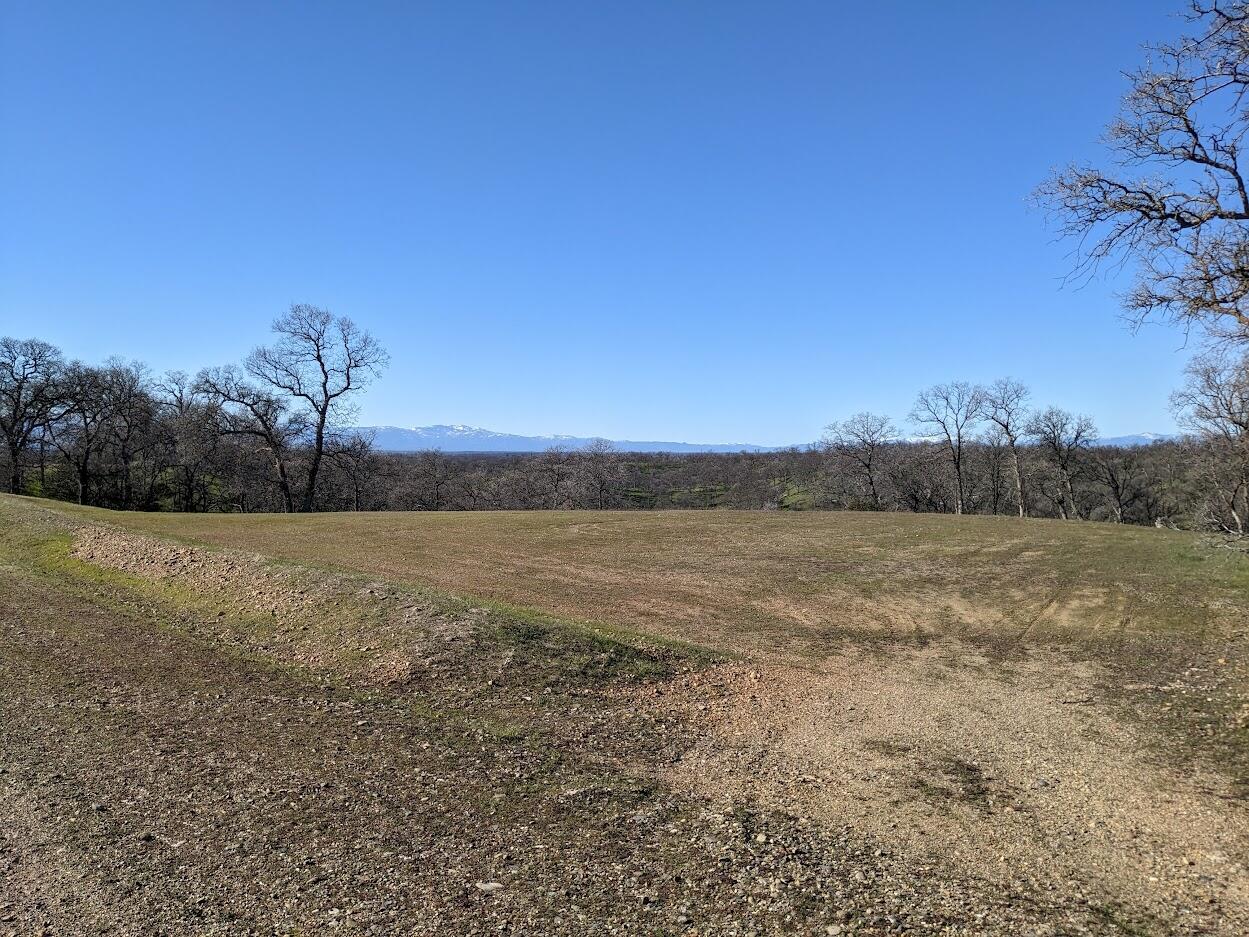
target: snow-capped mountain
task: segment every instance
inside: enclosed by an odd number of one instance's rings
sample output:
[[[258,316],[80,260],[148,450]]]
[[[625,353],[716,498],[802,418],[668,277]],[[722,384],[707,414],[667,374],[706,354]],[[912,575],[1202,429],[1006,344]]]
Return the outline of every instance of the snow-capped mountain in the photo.
[[[581,448],[592,442],[592,438],[567,435],[530,436],[505,433],[459,424],[450,425],[440,424],[410,428],[391,426],[357,427],[362,431],[373,432],[375,448],[385,451],[406,452],[436,449],[446,452],[541,452],[558,445],[571,449]],[[703,444],[662,441],[611,440],[612,444],[620,451],[685,453],[706,452],[772,451],[777,447],[766,447],[748,444]]]
[[[1164,442],[1174,440],[1178,438],[1177,434],[1165,434],[1146,432],[1113,437],[1103,437],[1096,440],[1097,445],[1124,447],[1146,446],[1158,442]]]

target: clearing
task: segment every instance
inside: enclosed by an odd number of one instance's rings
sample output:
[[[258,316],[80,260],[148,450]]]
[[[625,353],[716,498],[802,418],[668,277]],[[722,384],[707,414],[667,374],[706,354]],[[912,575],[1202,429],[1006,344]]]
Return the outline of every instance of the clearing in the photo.
[[[404,514],[253,516],[124,514],[4,497],[0,512],[0,933],[354,933],[673,934],[1028,933],[1239,934],[1249,931],[1249,671],[1249,557],[1189,533],[1088,524],[900,515],[707,512]]]

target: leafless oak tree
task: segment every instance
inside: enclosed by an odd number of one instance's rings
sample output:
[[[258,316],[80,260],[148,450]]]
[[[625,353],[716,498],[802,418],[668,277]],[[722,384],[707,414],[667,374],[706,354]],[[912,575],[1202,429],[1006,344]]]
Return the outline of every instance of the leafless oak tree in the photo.
[[[1079,503],[1075,496],[1074,483],[1083,470],[1082,457],[1084,452],[1093,442],[1097,432],[1093,421],[1087,416],[1079,415],[1051,406],[1033,416],[1028,423],[1027,432],[1033,436],[1058,474],[1062,493],[1056,498],[1060,516],[1064,519],[1081,518]]]
[[[1183,425],[1198,434],[1206,445],[1202,456],[1203,474],[1222,510],[1228,514],[1237,533],[1243,534],[1249,521],[1249,354],[1231,354],[1224,350],[1214,350],[1198,357],[1188,366],[1186,385],[1172,396],[1172,402]]]
[[[956,492],[955,514],[963,514],[967,504],[966,463],[966,448],[974,435],[975,427],[982,418],[985,400],[983,389],[963,381],[935,385],[919,394],[910,416],[922,433],[944,446],[954,475]]]
[[[620,479],[619,463],[617,457],[619,453],[615,445],[603,438],[596,438],[577,453],[578,472],[597,509],[603,510],[610,506],[614,490]]]
[[[23,488],[23,456],[34,435],[51,420],[58,400],[57,382],[62,366],[60,351],[42,340],[1,337],[0,342],[0,431],[9,453],[9,491],[18,494]]]
[[[1009,459],[1018,502],[1018,516],[1023,519],[1027,514],[1027,496],[1025,478],[1020,455],[1020,448],[1029,416],[1028,406],[1029,390],[1024,384],[1009,378],[1004,378],[996,381],[984,390],[984,417],[1000,431],[1009,452]]]
[[[366,490],[382,470],[381,459],[374,447],[375,432],[371,430],[358,430],[329,441],[326,452],[326,458],[336,474],[345,482],[351,493],[351,510],[361,511]]]
[[[112,403],[104,372],[100,369],[75,361],[65,367],[58,383],[60,405],[56,416],[50,425],[50,434],[53,443],[74,471],[78,504],[86,504],[90,500],[94,464],[102,452],[109,437]]]
[[[244,369],[262,384],[288,396],[299,406],[306,408],[312,438],[300,505],[302,511],[313,510],[318,475],[325,450],[327,431],[332,416],[343,418],[347,396],[362,389],[386,366],[389,357],[374,338],[345,316],[334,317],[329,311],[308,304],[296,304],[284,315],[275,320],[272,327],[279,339],[274,345],[255,349],[246,360]]]
[[[221,420],[220,429],[225,434],[251,437],[259,442],[271,460],[284,511],[290,513],[295,507],[289,462],[291,453],[300,437],[306,432],[306,423],[301,413],[292,413],[286,401],[251,384],[236,366],[205,369],[197,377],[196,388],[214,402],[214,410]]]
[[[155,385],[161,423],[167,436],[169,468],[177,483],[173,485],[175,502],[181,510],[191,512],[201,510],[206,504],[213,459],[219,448],[221,418],[216,408],[217,404],[189,375],[181,371],[169,371]]]
[[[898,433],[889,417],[868,412],[860,412],[843,421],[831,423],[826,429],[823,441],[825,446],[851,461],[857,467],[868,489],[874,510],[880,511],[883,506],[879,483],[881,450],[898,440]]]
[[[1106,260],[1135,264],[1138,275],[1125,307],[1138,323],[1155,313],[1188,327],[1196,325],[1219,339],[1249,342],[1249,192],[1240,158],[1249,123],[1246,95],[1249,90],[1249,1],[1196,0],[1191,6],[1189,19],[1196,27],[1190,37],[1148,47],[1148,63],[1128,76],[1131,86],[1105,138],[1111,152],[1111,168],[1076,164],[1055,173],[1037,191],[1038,200],[1054,212],[1063,233],[1079,239],[1075,274],[1088,274]]]
[[[548,448],[533,462],[536,485],[544,491],[546,502],[553,511],[567,506],[565,488],[572,478],[574,458],[564,446],[555,445]]]
[[[1142,470],[1141,461],[1135,452],[1108,447],[1100,447],[1092,450],[1091,467],[1092,475],[1104,490],[1107,509],[1113,522],[1119,524],[1124,523],[1126,514],[1144,495],[1145,484],[1142,480]]]
[[[150,383],[147,367],[138,361],[128,362],[115,358],[109,360],[103,370],[104,388],[109,400],[110,413],[109,428],[117,457],[122,509],[131,509],[135,496],[133,471],[143,453],[157,442],[151,430],[156,417],[156,402],[149,391]]]

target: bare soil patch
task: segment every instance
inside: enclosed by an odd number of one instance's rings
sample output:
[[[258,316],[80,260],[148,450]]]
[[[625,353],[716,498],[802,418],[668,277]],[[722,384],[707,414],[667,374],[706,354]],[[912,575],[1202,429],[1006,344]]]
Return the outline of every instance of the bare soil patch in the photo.
[[[829,825],[848,825],[901,852],[954,866],[1010,890],[1065,893],[1150,919],[1169,932],[1245,933],[1249,928],[1249,819],[1234,778],[1204,764],[1160,757],[1144,726],[1123,716],[1120,699],[1106,697],[1109,674],[1097,664],[1039,650],[1007,665],[978,653],[972,645],[947,639],[916,647],[839,654],[808,671],[780,665],[732,665],[686,676],[652,701],[662,711],[676,706],[704,731],[670,773],[677,783],[707,796],[789,810]]]

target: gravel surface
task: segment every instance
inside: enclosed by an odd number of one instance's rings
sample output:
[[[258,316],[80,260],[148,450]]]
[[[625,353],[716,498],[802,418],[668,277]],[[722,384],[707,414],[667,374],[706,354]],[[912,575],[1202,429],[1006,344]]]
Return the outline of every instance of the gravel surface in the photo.
[[[885,653],[837,655],[815,671],[733,665],[685,675],[656,691],[655,712],[682,711],[704,731],[668,774],[678,786],[728,802],[744,802],[791,811],[826,825],[847,824],[905,855],[923,856],[1010,889],[1077,896],[1119,910],[1120,915],[1174,933],[1249,934],[1249,820],[1236,778],[1192,757],[1171,758],[1141,722],[1124,718],[1121,699],[1107,696],[1104,669],[1039,651],[993,670],[975,648],[937,641],[922,649],[895,647]]]

